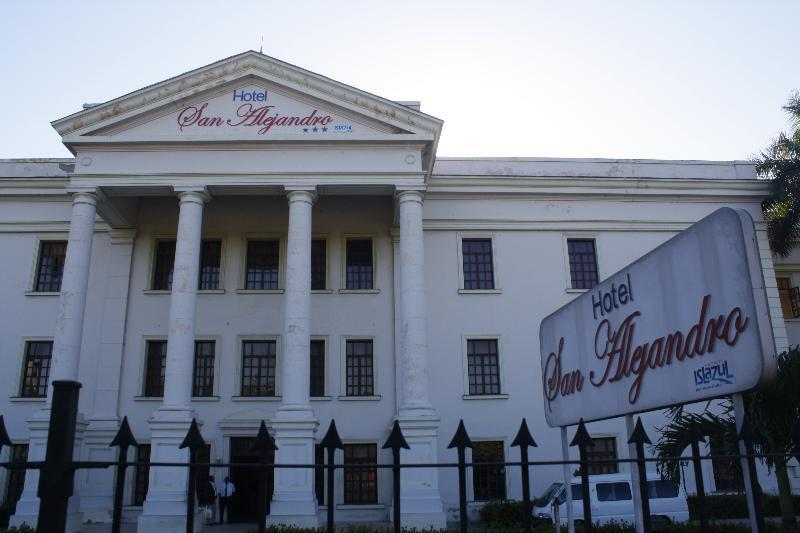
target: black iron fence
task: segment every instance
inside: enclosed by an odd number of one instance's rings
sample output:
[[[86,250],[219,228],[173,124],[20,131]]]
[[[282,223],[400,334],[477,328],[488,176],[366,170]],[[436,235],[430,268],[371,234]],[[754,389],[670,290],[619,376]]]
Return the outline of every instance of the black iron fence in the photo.
[[[519,448],[520,462],[466,462],[466,452],[473,444],[462,420],[448,447],[457,451],[457,463],[413,464],[400,462],[400,449],[410,449],[396,421],[382,448],[392,451],[392,464],[336,464],[335,451],[345,449],[333,420],[320,444],[327,455],[325,464],[276,464],[269,461],[277,447],[263,420],[253,445],[253,451],[258,453],[258,463],[211,463],[198,461],[198,451],[207,446],[194,419],[180,448],[189,450],[189,463],[127,461],[128,450],[138,444],[125,417],[117,434],[109,445],[118,448],[118,461],[73,461],[73,451],[80,384],[72,381],[55,381],[53,385],[53,397],[45,461],[0,463],[6,470],[40,470],[38,493],[40,502],[37,530],[47,532],[61,532],[65,530],[68,497],[72,496],[75,472],[80,469],[116,469],[113,503],[112,533],[120,533],[125,480],[128,467],[183,467],[188,469],[186,516],[186,532],[194,531],[195,507],[198,471],[212,467],[245,467],[258,470],[258,532],[266,531],[268,474],[275,469],[310,469],[326,471],[327,532],[335,532],[336,512],[334,474],[336,470],[357,469],[391,469],[393,485],[393,532],[401,532],[401,517],[400,478],[403,469],[424,468],[457,468],[459,492],[459,532],[466,533],[470,527],[467,511],[467,468],[516,467],[521,469],[522,510],[520,519],[523,531],[530,533],[533,527],[533,501],[530,493],[531,469],[538,466],[573,465],[578,469],[582,487],[583,531],[590,532],[593,528],[589,491],[589,467],[593,465],[633,463],[637,465],[644,531],[650,533],[652,529],[645,464],[659,459],[645,456],[644,445],[651,443],[639,419],[628,441],[636,447],[636,457],[629,459],[587,459],[587,450],[593,442],[582,420],[578,426],[570,445],[579,449],[579,460],[529,460],[529,448],[537,446],[524,418],[511,446]],[[693,426],[690,438],[691,456],[674,458],[681,461],[690,461],[694,469],[700,532],[709,533],[709,523],[701,465],[702,460],[746,461],[749,467],[749,482],[755,501],[755,532],[766,533],[754,461],[771,456],[753,453],[750,430],[745,420],[738,437],[745,445],[747,455],[700,455],[699,443],[706,441],[698,426]],[[0,415],[0,448],[12,445]],[[791,455],[800,459],[800,444]],[[565,482],[567,490],[571,489],[569,478]]]

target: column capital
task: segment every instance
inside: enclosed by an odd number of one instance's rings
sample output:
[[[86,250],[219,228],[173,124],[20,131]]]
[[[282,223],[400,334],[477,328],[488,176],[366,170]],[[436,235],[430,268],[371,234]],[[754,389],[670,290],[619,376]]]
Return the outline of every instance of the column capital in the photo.
[[[66,192],[71,195],[74,203],[85,203],[93,205],[97,205],[98,201],[105,198],[101,191],[96,187],[67,187]]]
[[[413,201],[417,202],[422,203],[424,199],[424,191],[420,190],[397,190],[395,194],[398,204],[409,201]]]
[[[188,186],[174,186],[173,189],[179,198],[179,202],[188,202],[205,203],[211,200],[206,187]]]
[[[290,203],[296,201],[306,201],[313,204],[318,198],[315,187],[285,187],[287,198]]]

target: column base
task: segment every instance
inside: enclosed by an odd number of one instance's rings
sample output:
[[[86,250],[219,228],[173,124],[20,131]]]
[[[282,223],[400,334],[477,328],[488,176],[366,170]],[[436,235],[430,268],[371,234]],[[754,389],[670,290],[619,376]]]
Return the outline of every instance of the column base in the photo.
[[[138,519],[137,531],[141,533],[148,533],[156,531],[160,533],[173,533],[185,532],[187,499],[188,471],[187,467],[151,467],[147,497],[143,505],[142,514]],[[149,420],[151,435],[151,462],[169,462],[188,463],[189,459],[188,449],[178,449],[187,433],[194,415],[193,410],[183,407],[176,408],[161,406]],[[202,514],[199,508],[195,512],[195,531],[202,529]]]
[[[17,503],[16,512],[9,519],[9,526],[19,527],[24,524],[36,529],[40,506],[40,500],[38,494],[39,470],[26,470],[24,489],[20,499]],[[27,421],[30,433],[28,461],[44,461],[46,453],[50,414],[49,406],[36,411]],[[83,522],[83,516],[80,510],[81,501],[78,494],[69,498],[65,533],[73,533],[80,530]],[[80,458],[84,432],[87,424],[79,412],[76,425],[73,457]],[[75,475],[76,481],[80,475],[80,470]]]
[[[316,528],[320,526],[316,496],[314,490],[314,469],[284,469],[276,468],[274,490],[267,521],[268,525],[285,525],[299,527]],[[277,447],[274,462],[288,464],[314,464],[314,439],[318,423],[313,417],[313,412],[309,409],[300,409],[296,408],[279,410],[271,422]]]
[[[446,527],[446,515],[438,486],[439,474],[438,469],[402,469],[401,474],[401,523],[403,527],[422,529],[442,529]],[[415,409],[406,411],[402,409],[396,419],[400,425],[404,436],[410,447],[410,450],[401,449],[401,463],[437,463],[437,459],[439,418],[432,409]]]

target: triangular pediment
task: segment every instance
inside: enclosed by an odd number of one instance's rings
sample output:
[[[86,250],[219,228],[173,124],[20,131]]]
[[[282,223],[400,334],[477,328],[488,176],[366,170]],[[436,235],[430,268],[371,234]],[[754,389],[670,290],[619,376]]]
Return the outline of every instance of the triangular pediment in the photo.
[[[421,140],[436,145],[442,124],[440,120],[398,103],[387,100],[255,52],[250,51],[206,66],[55,121],[53,125],[69,148],[82,143],[215,142],[292,141],[393,140]]]

